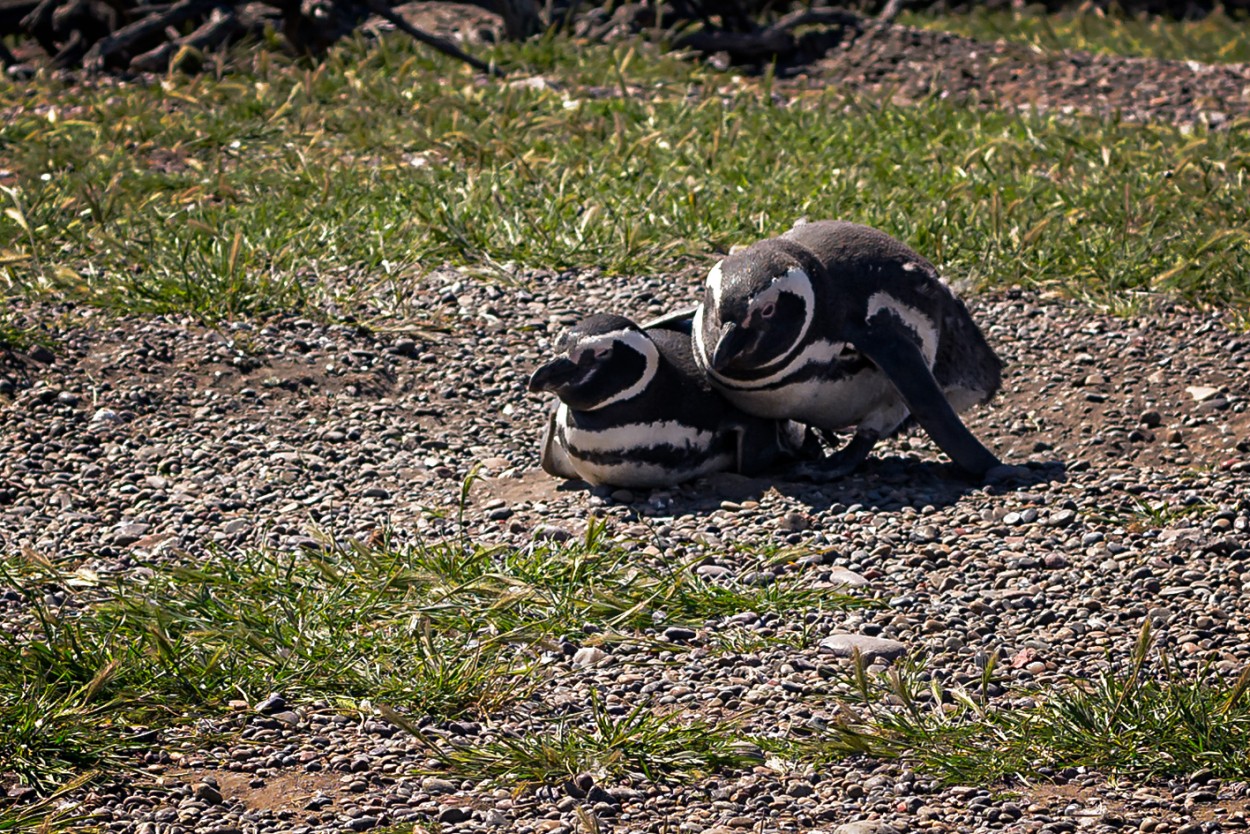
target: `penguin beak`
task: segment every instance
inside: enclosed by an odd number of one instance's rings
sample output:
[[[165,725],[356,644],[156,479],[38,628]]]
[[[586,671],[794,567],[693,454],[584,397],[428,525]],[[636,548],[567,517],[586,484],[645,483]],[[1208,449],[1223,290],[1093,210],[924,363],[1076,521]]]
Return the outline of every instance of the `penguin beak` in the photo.
[[[752,340],[750,331],[731,322],[724,326],[711,358],[712,369],[718,372],[722,371],[740,355]]]
[[[585,370],[568,358],[559,358],[540,367],[534,372],[529,381],[527,389],[531,392],[547,392],[554,393],[570,383]]]

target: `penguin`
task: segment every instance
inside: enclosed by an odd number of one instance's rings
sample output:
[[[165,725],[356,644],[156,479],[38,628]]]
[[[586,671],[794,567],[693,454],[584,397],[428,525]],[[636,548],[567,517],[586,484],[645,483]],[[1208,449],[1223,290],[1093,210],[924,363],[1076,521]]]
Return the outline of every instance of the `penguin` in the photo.
[[[865,460],[878,440],[892,435],[913,421],[919,424],[959,468],[980,479],[1003,468],[998,458],[965,427],[957,413],[990,400],[1000,387],[1002,364],[965,306],[927,260],[893,237],[869,227],[840,220],[801,223],[779,237],[760,241],[729,255],[711,269],[692,323],[695,361],[715,388],[742,411],[765,418],[797,420],[817,429],[824,436],[853,428],[853,436],[843,448],[818,463],[799,465],[796,475],[827,481],[850,473]]]
[[[819,442],[801,425],[743,414],[715,392],[694,362],[689,321],[644,328],[621,316],[601,314],[587,317],[559,339],[555,348],[562,355],[535,370],[529,381],[529,391],[552,393],[559,401],[548,422],[541,454],[542,468],[552,476],[617,487],[636,488],[667,487],[714,472],[731,471],[753,476],[803,457],[819,455]]]

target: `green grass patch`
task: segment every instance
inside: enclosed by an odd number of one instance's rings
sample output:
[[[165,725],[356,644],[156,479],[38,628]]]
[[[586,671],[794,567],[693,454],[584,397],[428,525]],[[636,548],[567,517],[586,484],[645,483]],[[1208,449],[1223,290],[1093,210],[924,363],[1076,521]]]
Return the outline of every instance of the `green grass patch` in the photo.
[[[543,74],[550,84],[531,86],[476,80],[454,63],[433,59],[400,38],[344,47],[314,71],[263,54],[229,78],[175,78],[148,86],[67,86],[48,78],[20,88],[0,80],[0,154],[15,177],[0,229],[0,290],[75,298],[127,311],[187,312],[213,319],[296,309],[371,319],[412,296],[412,277],[444,261],[507,276],[511,264],[557,268],[594,266],[625,276],[705,267],[731,245],[782,232],[797,218],[841,217],[878,226],[910,243],[957,279],[982,287],[1024,284],[1110,305],[1161,294],[1219,306],[1250,301],[1250,224],[1244,211],[1250,130],[1188,133],[1173,125],[1134,126],[1108,121],[976,111],[935,100],[904,108],[834,92],[789,91],[786,106],[776,105],[770,79],[734,81],[701,66],[654,55],[648,46],[588,46],[557,38],[497,49],[498,62]]]
[[[909,12],[900,16],[899,22],[918,27],[952,32],[982,41],[1004,40],[1025,43],[1045,51],[1072,49],[1104,54],[1217,63],[1250,61],[1250,28],[1245,17],[1232,18],[1221,10],[1195,20],[1176,20],[1150,15],[1131,15],[1084,6],[1049,14],[1040,6],[1031,6],[1021,10],[972,8],[967,14],[943,15],[924,12]]]
[[[1090,522],[1120,526],[1131,532],[1165,528],[1186,521],[1202,521],[1215,515],[1220,509],[1217,505],[1192,497],[1179,503],[1164,501],[1146,501],[1134,496],[1130,496],[1115,506],[1110,506],[1085,514]]]
[[[0,808],[0,834],[45,834],[52,831],[62,831],[77,832],[94,830],[89,820],[75,814],[72,803],[72,795],[90,780],[86,776],[67,781],[53,792],[36,800]],[[69,801],[69,808],[62,805]]]
[[[1181,670],[1161,651],[1151,660],[1152,636],[1146,624],[1126,664],[1053,691],[1017,693],[1033,703],[1011,707],[987,699],[982,691],[944,687],[923,675],[919,665],[897,667],[875,682],[868,679],[860,663],[855,670],[859,714],[848,708],[843,719],[816,742],[801,741],[788,755],[842,757],[852,753],[903,759],[951,784],[990,785],[1018,778],[1043,778],[1065,768],[1083,767],[1108,774],[1146,779],[1181,777],[1204,769],[1220,779],[1245,779],[1250,773],[1250,669],[1230,684],[1209,674]],[[985,669],[985,682],[994,674],[992,664]]]
[[[144,739],[134,732],[129,721],[139,710],[122,698],[102,698],[100,691],[116,667],[106,666],[86,685],[67,689],[39,679],[20,668],[6,672],[18,678],[0,687],[0,761],[0,774],[34,788],[43,795],[49,795],[78,776],[97,770],[116,770],[134,765],[136,751],[150,749],[150,739]]]
[[[741,744],[741,730],[733,725],[657,711],[642,701],[624,714],[613,714],[593,694],[588,708],[574,717],[561,718],[534,735],[504,735],[481,743],[448,745],[432,737],[401,715],[387,710],[387,718],[422,739],[437,767],[430,771],[441,775],[515,787],[552,784],[586,772],[601,783],[627,776],[657,781],[689,781],[725,768],[742,767],[757,763],[758,757]]]
[[[610,541],[602,525],[591,524],[586,538],[566,543],[536,542],[524,547],[482,547],[462,538],[411,546],[336,545],[298,552],[249,551],[159,562],[119,579],[24,554],[0,560],[0,584],[23,595],[29,617],[24,633],[0,635],[0,751],[26,764],[7,766],[24,782],[45,791],[83,769],[115,769],[135,748],[125,726],[171,727],[187,715],[227,711],[231,699],[257,701],[273,690],[297,700],[324,698],[348,708],[380,703],[440,719],[497,715],[537,687],[536,649],[592,623],[600,639],[638,639],[658,624],[695,626],[746,610],[799,613],[869,605],[871,600],[804,587],[801,576],[784,575],[766,586],[715,586],[700,579],[689,564],[670,565],[640,555],[634,546]]]

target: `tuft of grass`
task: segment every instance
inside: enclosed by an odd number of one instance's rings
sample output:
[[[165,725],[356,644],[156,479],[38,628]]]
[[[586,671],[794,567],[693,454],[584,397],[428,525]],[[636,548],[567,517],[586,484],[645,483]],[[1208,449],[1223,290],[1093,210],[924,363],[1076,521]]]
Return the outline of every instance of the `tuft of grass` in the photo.
[[[50,794],[32,801],[0,808],[0,834],[44,834],[63,831],[74,832],[92,830],[89,821],[75,814],[71,796],[89,781],[88,776],[80,776],[66,782]]]
[[[1130,497],[1129,501],[1120,508],[1105,508],[1088,516],[1091,520],[1101,523],[1119,525],[1131,532],[1163,528],[1187,519],[1203,519],[1215,514],[1218,510],[1217,506],[1205,501],[1195,500],[1180,504],[1169,503],[1165,501],[1151,502],[1135,497]]]
[[[256,700],[275,689],[299,696],[350,699],[382,698],[441,717],[488,713],[524,695],[525,664],[502,646],[450,628],[433,629],[395,561],[383,553],[361,564],[312,554],[254,552],[159,567],[149,578],[109,584],[95,576],[80,577],[73,608],[44,602],[38,588],[49,583],[70,588],[73,575],[47,566],[17,574],[11,566],[0,571],[8,584],[26,595],[39,625],[37,639],[6,638],[5,661],[60,688],[85,685],[104,667],[112,672],[98,688],[106,695],[146,698],[157,704],[219,708],[232,697]]]
[[[257,700],[273,690],[295,699],[325,698],[341,704],[383,703],[438,719],[499,714],[537,686],[533,647],[592,623],[610,639],[628,639],[657,623],[695,625],[744,610],[805,611],[868,605],[869,600],[802,587],[800,578],[782,577],[767,587],[720,587],[704,582],[687,566],[640,559],[632,546],[608,540],[604,524],[590,524],[586,538],[566,543],[536,542],[524,547],[482,547],[463,537],[407,546],[330,543],[323,550],[282,553],[265,550],[161,561],[142,574],[113,579],[80,567],[57,565],[30,552],[0,559],[0,582],[22,595],[29,625],[24,633],[0,633],[0,747],[29,763],[8,768],[43,792],[84,768],[115,769],[130,749],[124,721],[166,728],[182,714],[224,711],[232,699]]]
[[[944,688],[934,680],[920,681],[913,666],[890,670],[886,679],[868,682],[860,662],[855,673],[863,718],[847,706],[843,719],[817,741],[799,743],[800,756],[841,756],[856,754],[903,759],[949,783],[993,784],[1016,778],[1043,778],[1065,768],[1083,767],[1110,774],[1146,778],[1177,778],[1205,768],[1221,779],[1243,779],[1250,775],[1250,668],[1231,683],[1181,671],[1162,652],[1151,662],[1152,634],[1147,621],[1126,664],[1055,691],[1021,693],[1023,705],[1007,706],[960,687]],[[992,666],[986,666],[985,681],[992,675]]]
[[[1250,130],[1216,131],[971,109],[934,99],[903,108],[866,96],[778,87],[766,79],[729,80],[706,67],[656,55],[645,43],[595,47],[553,36],[533,44],[499,46],[497,60],[542,74],[544,84],[479,83],[460,66],[425,54],[402,39],[383,38],[376,47],[346,46],[313,71],[260,54],[229,78],[171,78],[162,85],[92,88],[43,77],[22,88],[0,79],[0,146],[13,173],[12,212],[0,218],[0,289],[78,299],[127,311],[178,312],[218,319],[294,309],[366,320],[382,315],[435,316],[410,301],[422,272],[445,262],[508,278],[516,265],[560,269],[595,266],[617,276],[700,269],[729,246],[782,232],[799,217],[840,217],[876,225],[915,246],[953,278],[980,288],[1024,284],[1123,309],[1126,300],[1164,296],[1232,308],[1250,303],[1250,228],[1242,198],[1250,159]]]
[[[927,12],[908,12],[900,16],[899,22],[907,25],[952,32],[981,41],[1004,40],[1023,43],[1044,51],[1076,50],[1125,56],[1220,63],[1250,62],[1250,29],[1246,28],[1244,16],[1232,18],[1224,10],[1217,10],[1199,19],[1177,20],[1144,14],[1134,15],[1084,5],[1052,14],[1039,5],[1016,10],[973,8],[966,13],[950,15]]]
[[[29,676],[21,669],[6,672],[4,685],[0,685],[0,776],[31,787],[47,797],[75,779],[98,770],[118,770],[135,766],[138,752],[150,749],[151,741],[132,731],[133,721],[144,713],[143,705],[118,697],[103,697],[101,691],[115,670],[115,666],[106,666],[86,685],[66,690]],[[9,675],[19,676],[17,681],[9,680]]]
[[[26,350],[37,344],[47,346],[50,340],[41,332],[20,322],[4,298],[0,296],[0,350]]]
[[[740,743],[741,730],[735,726],[656,711],[651,705],[641,701],[624,714],[613,714],[592,692],[588,708],[578,715],[560,718],[540,733],[501,736],[475,744],[445,744],[393,710],[383,710],[386,717],[421,740],[438,766],[430,771],[453,778],[512,785],[546,785],[583,773],[590,773],[599,783],[626,776],[659,781],[688,781],[725,768],[743,767],[755,763],[758,757]]]

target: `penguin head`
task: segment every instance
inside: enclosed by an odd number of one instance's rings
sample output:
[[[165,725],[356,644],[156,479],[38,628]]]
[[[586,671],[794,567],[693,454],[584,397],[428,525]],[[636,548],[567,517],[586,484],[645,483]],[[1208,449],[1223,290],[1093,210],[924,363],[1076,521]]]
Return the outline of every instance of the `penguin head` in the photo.
[[[574,411],[592,411],[630,399],[642,392],[656,375],[660,359],[659,350],[645,332],[625,317],[601,314],[584,319],[557,340],[555,348],[562,355],[537,369],[529,380],[529,391],[551,393]]]
[[[821,268],[812,254],[799,245],[784,239],[772,239],[759,242],[727,257],[712,268],[707,279],[704,298],[696,313],[694,324],[695,351],[701,362],[713,375],[732,376],[772,365],[792,353],[806,338],[816,312],[815,277]]]

